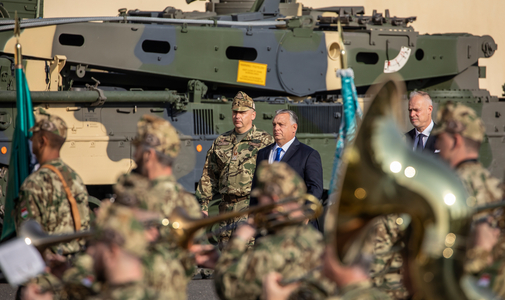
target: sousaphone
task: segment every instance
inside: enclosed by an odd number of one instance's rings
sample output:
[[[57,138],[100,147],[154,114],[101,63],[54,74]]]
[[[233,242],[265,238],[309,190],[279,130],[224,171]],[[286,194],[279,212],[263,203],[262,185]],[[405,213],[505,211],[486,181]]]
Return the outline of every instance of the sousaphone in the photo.
[[[475,210],[475,200],[468,195],[460,180],[456,176],[441,160],[427,155],[414,152],[408,147],[402,134],[398,130],[404,111],[400,105],[406,94],[404,85],[400,78],[389,75],[384,77],[366,93],[374,98],[363,120],[353,145],[347,146],[344,157],[343,172],[335,205],[330,213],[329,227],[334,228],[331,237],[339,258],[345,263],[354,262],[364,243],[363,231],[376,216],[391,214],[408,214],[411,219],[406,249],[407,256],[404,260],[405,273],[414,290],[415,299],[470,299],[468,285],[462,284],[463,266],[470,222]]]

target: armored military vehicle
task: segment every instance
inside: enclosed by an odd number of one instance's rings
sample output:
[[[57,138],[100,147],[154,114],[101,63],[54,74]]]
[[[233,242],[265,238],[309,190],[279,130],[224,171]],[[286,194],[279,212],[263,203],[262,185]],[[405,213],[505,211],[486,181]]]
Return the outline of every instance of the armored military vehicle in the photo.
[[[482,147],[483,161],[500,179],[503,174],[501,143],[505,128],[500,120],[505,111],[498,98],[479,88],[479,79],[486,76],[485,68],[478,65],[478,59],[492,57],[497,47],[492,37],[467,34],[418,34],[411,25],[417,17],[392,17],[388,10],[367,15],[363,7],[330,7],[314,9],[304,7],[294,2],[282,3],[278,0],[250,1],[251,8],[235,14],[225,10],[239,10],[215,1],[208,3],[208,12],[186,12],[170,7],[160,11],[121,10],[116,17],[30,19],[22,20],[21,42],[34,104],[43,106],[51,113],[60,115],[69,125],[68,138],[62,152],[63,157],[83,178],[92,193],[98,196],[122,173],[132,169],[132,140],[135,134],[136,121],[145,113],[156,114],[169,120],[179,130],[182,143],[181,155],[175,165],[175,173],[186,189],[193,192],[201,174],[207,149],[218,135],[232,129],[230,98],[241,90],[255,98],[257,110],[256,126],[270,132],[275,109],[294,109],[300,120],[297,138],[320,152],[323,159],[325,189],[329,185],[336,138],[342,114],[339,98],[341,85],[335,74],[338,69],[349,67],[353,69],[358,93],[363,94],[381,73],[398,72],[405,80],[409,89],[427,90],[436,102],[451,100],[466,102],[480,112],[487,123],[488,138]],[[14,50],[13,20],[0,20],[0,152],[1,176],[6,174],[13,130],[12,125],[16,113],[12,54]],[[12,17],[7,6],[11,1],[4,1],[0,11],[7,17]]]

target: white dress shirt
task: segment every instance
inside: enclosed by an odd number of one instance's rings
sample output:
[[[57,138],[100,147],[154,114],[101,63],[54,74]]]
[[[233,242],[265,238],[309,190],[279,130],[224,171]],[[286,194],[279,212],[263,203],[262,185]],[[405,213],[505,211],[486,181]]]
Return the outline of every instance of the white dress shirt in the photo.
[[[422,133],[424,136],[422,138],[422,149],[424,149],[428,138],[434,126],[434,124],[433,119],[430,124]],[[418,145],[419,136],[421,133],[416,128],[415,131],[415,137],[413,145],[413,149],[415,152],[416,148],[417,143]]]
[[[281,160],[295,139],[295,137],[289,141],[281,147],[279,148],[282,148],[282,150],[280,154],[280,160]],[[280,147],[276,144],[275,143],[275,147],[271,150],[269,157],[269,161],[268,159],[269,164],[273,163],[274,162],[277,151],[277,147],[278,148]]]

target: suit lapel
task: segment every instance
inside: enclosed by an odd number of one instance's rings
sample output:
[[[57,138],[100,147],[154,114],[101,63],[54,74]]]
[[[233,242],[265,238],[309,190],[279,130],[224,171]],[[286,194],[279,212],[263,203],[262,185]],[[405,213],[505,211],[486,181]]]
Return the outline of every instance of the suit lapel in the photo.
[[[435,139],[436,141],[435,136],[434,136],[430,134],[423,150],[423,152],[425,151],[430,152],[434,152],[435,146],[434,148]]]
[[[269,157],[272,150],[275,146],[275,142],[269,145],[264,148],[266,150],[263,152],[264,156],[257,159],[265,160],[269,160]]]
[[[298,149],[300,143],[296,137],[295,138],[295,139],[285,154],[282,158],[281,161],[286,162],[292,157],[297,150],[297,147]]]

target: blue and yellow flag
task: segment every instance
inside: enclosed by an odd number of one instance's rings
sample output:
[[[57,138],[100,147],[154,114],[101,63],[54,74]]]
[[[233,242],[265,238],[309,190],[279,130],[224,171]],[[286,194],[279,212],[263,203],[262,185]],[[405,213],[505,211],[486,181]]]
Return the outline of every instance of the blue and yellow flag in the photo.
[[[17,110],[16,125],[12,142],[8,176],[7,189],[5,204],[5,214],[1,238],[2,241],[15,235],[15,224],[14,215],[15,201],[18,196],[20,187],[25,179],[30,173],[33,166],[31,166],[31,150],[29,144],[29,140],[32,134],[29,130],[35,123],[33,109],[30,93],[25,75],[23,69],[22,63],[21,46],[19,42],[19,36],[20,32],[18,19],[16,13],[16,24],[14,33],[18,40],[15,46],[15,68],[17,99],[16,104]]]

